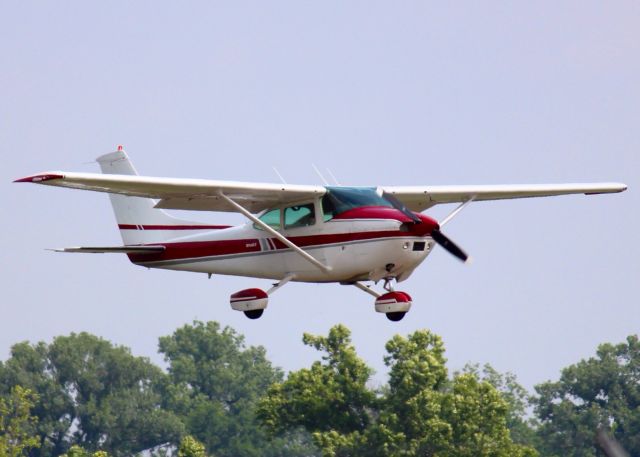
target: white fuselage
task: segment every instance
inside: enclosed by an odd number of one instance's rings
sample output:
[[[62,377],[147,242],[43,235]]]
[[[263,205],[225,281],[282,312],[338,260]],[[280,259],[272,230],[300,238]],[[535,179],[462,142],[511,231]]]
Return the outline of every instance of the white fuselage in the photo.
[[[331,269],[325,273],[310,262],[269,234],[250,223],[244,225],[190,234],[161,243],[167,248],[162,254],[130,255],[132,262],[146,267],[217,274],[259,277],[278,280],[294,274],[294,281],[317,282],[344,282],[392,277],[400,281],[406,279],[431,251],[433,243],[429,236],[421,236],[402,230],[402,222],[391,219],[336,219],[306,227],[293,228],[279,232]]]

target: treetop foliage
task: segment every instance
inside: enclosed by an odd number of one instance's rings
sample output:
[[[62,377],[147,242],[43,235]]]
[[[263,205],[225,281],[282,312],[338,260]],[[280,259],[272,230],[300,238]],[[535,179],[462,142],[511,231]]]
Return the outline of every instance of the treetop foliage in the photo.
[[[286,380],[271,386],[259,405],[258,416],[267,429],[274,434],[301,426],[312,434],[314,442],[325,456],[367,455],[372,456],[533,456],[537,453],[531,448],[513,443],[506,424],[508,404],[496,388],[471,373],[456,375],[451,381],[447,377],[443,344],[439,337],[426,330],[417,331],[407,337],[397,336],[387,343],[385,362],[390,370],[388,387],[374,391],[366,385],[373,371],[357,356],[346,327],[339,325],[332,328],[327,337],[305,335],[302,342],[324,352],[321,362],[315,362],[310,369],[303,369],[289,373]]]
[[[281,440],[269,440],[255,418],[255,404],[270,385],[282,379],[282,371],[272,366],[263,347],[246,347],[242,336],[229,327],[222,328],[217,322],[204,323],[196,321],[191,325],[186,325],[178,329],[171,335],[160,338],[159,348],[169,365],[163,404],[165,408],[176,413],[191,435],[205,445],[207,450],[217,456],[245,456],[298,455],[298,451],[292,448],[282,452],[284,444]]]
[[[167,441],[176,440],[183,432],[183,427],[177,417],[170,412],[159,408],[161,398],[156,388],[164,373],[145,358],[132,356],[127,348],[116,346],[98,337],[85,333],[73,334],[58,337],[49,345],[42,342],[34,345],[19,343],[12,347],[11,357],[0,369],[0,393],[5,393],[13,386],[20,385],[38,393],[39,398],[33,409],[33,414],[39,418],[35,430],[40,437],[41,446],[29,454],[40,456],[64,454],[74,443],[93,451],[105,449],[115,456],[135,453]]]
[[[404,336],[396,335],[385,345],[384,361],[388,369],[388,383],[376,389],[370,386],[373,370],[357,355],[349,329],[342,325],[333,326],[326,335],[303,334],[303,343],[320,351],[319,361],[285,375],[267,359],[264,347],[246,347],[242,335],[215,322],[195,321],[160,339],[159,348],[169,366],[165,372],[145,358],[133,356],[128,349],[86,333],[57,337],[50,343],[18,343],[12,347],[10,359],[0,363],[0,456],[118,457],[128,455],[203,457],[254,457],[350,456],[517,457],[604,456],[596,442],[596,432],[613,437],[632,455],[640,455],[640,343],[637,336],[629,336],[625,343],[600,345],[595,356],[565,368],[558,381],[539,384],[532,398],[517,382],[514,374],[500,374],[490,366],[466,365],[461,372],[448,373],[442,338],[425,329]]]
[[[9,393],[6,397],[0,397],[0,457],[15,457],[20,456],[32,449],[38,448],[40,444],[37,437],[31,434],[33,427],[37,423],[37,418],[31,415],[31,410],[38,399],[37,394],[30,390],[18,385],[12,387]]]
[[[626,342],[615,345],[607,343],[599,346],[595,357],[583,360],[562,370],[561,378],[556,382],[547,382],[535,387],[538,396],[534,399],[535,411],[542,424],[538,432],[541,438],[541,447],[547,456],[590,456],[603,455],[596,445],[596,432],[599,427],[607,430],[633,455],[640,455],[640,344],[637,334],[627,337]]]
[[[205,446],[192,436],[187,434],[182,440],[178,449],[178,457],[206,457],[206,451]]]

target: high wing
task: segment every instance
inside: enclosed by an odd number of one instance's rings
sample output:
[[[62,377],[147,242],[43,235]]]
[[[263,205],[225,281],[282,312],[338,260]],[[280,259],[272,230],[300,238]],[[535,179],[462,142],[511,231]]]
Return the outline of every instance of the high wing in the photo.
[[[53,171],[30,176],[15,181],[103,192],[154,199],[158,200],[156,208],[168,209],[236,212],[237,210],[224,196],[228,197],[253,214],[276,206],[301,202],[326,194],[326,188],[322,186],[240,182],[199,179],[152,177],[131,175],[65,172]],[[502,185],[422,186],[385,186],[378,189],[392,195],[410,210],[419,212],[438,204],[464,202],[471,199],[478,201],[555,196],[571,194],[593,194],[623,192],[627,187],[623,183],[578,183],[574,184],[526,184]]]
[[[213,211],[238,211],[220,196],[223,194],[239,203],[250,212],[255,213],[283,204],[302,202],[324,194],[327,190],[321,186],[260,183],[252,183],[198,179],[187,179],[111,174],[83,173],[51,171],[16,180],[15,182],[30,182],[47,185],[141,197],[159,200],[156,205],[157,208],[168,209]]]
[[[397,187],[387,186],[381,187],[382,191],[393,195],[409,209],[418,212],[422,211],[438,204],[442,204],[464,202],[469,200],[480,201],[555,196],[573,194],[584,194],[588,195],[621,192],[627,189],[627,185],[620,183],[575,183],[573,184],[526,184],[504,185],[477,185],[445,186],[411,186]]]

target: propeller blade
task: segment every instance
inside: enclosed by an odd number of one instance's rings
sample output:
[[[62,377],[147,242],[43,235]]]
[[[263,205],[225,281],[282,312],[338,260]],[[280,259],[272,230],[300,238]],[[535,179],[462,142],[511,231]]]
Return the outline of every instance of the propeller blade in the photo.
[[[446,236],[439,230],[435,229],[436,230],[432,230],[431,235],[434,241],[448,252],[462,261],[466,263],[469,258],[469,256],[458,246],[450,239]]]

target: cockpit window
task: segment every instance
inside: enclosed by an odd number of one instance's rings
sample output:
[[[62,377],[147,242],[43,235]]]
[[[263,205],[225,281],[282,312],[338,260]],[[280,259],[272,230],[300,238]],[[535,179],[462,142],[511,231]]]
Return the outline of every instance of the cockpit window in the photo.
[[[268,225],[274,229],[278,230],[280,227],[280,215],[281,209],[274,209],[269,211],[268,211],[258,218]],[[258,225],[254,223],[254,228],[261,230],[264,230]]]
[[[375,188],[359,187],[326,187],[327,192],[322,199],[323,217],[325,222],[350,209],[369,206],[373,206],[394,207],[391,203],[382,197],[377,193]]]
[[[291,228],[309,226],[315,224],[315,216],[314,205],[312,204],[298,205],[289,207],[284,210],[284,220],[285,228]]]

